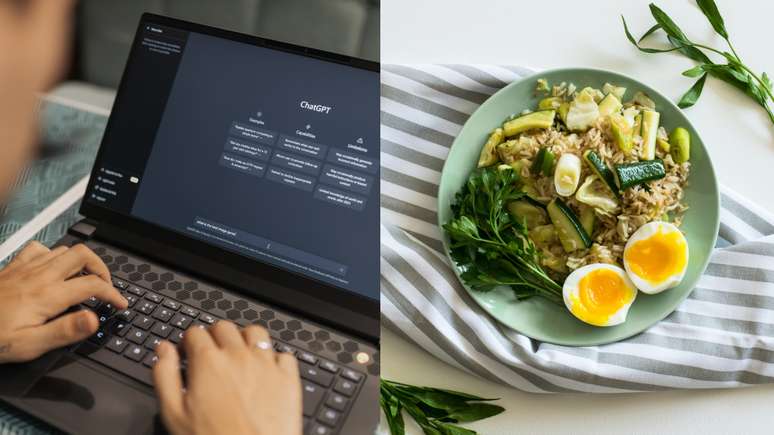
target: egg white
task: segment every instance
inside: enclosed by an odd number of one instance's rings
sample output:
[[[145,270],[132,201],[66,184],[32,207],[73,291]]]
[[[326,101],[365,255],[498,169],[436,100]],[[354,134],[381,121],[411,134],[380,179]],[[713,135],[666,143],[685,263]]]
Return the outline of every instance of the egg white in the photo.
[[[571,296],[579,297],[580,288],[579,285],[580,281],[590,272],[601,269],[607,269],[612,271],[622,278],[623,283],[632,291],[633,295],[631,301],[623,305],[613,314],[608,319],[604,325],[592,324],[594,326],[612,326],[620,324],[625,321],[631,306],[636,299],[637,294],[637,290],[634,284],[623,269],[615,265],[602,263],[596,263],[587,265],[577,269],[570,274],[566,279],[563,285],[563,299],[568,311],[581,321],[590,324],[576,315],[573,309],[573,303]]]
[[[680,230],[673,224],[668,222],[655,221],[646,224],[637,229],[628,240],[624,249],[624,267],[629,277],[636,287],[641,291],[648,294],[656,294],[679,285],[685,275],[687,268],[689,256],[689,248],[684,236]],[[640,277],[636,274],[632,272],[628,261],[626,261],[626,254],[633,244],[639,241],[648,239],[658,232],[661,228],[666,233],[677,233],[684,243],[686,263],[682,269],[676,273],[657,283],[650,282]]]

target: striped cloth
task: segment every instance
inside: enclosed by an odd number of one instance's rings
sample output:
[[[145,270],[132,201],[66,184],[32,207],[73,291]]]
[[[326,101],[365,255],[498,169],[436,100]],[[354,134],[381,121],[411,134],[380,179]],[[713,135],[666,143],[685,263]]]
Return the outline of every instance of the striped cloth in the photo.
[[[436,194],[444,161],[453,140],[470,114],[495,91],[531,72],[521,67],[499,66],[435,65],[383,65],[381,79],[381,217],[381,308],[383,325],[444,361],[481,377],[529,392],[584,392],[609,393],[687,388],[726,388],[774,382],[774,217],[728,189],[722,187],[720,239],[708,269],[686,301],[666,319],[635,337],[609,345],[577,348],[540,343],[503,326],[487,315],[467,294],[455,277],[441,245],[441,233],[436,224]]]

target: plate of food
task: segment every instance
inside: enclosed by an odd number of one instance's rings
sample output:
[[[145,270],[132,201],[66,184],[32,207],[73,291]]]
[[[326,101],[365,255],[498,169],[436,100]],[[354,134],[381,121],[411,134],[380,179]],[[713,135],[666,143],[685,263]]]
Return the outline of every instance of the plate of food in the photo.
[[[548,70],[511,84],[494,94],[471,115],[453,144],[443,168],[438,198],[439,224],[443,229],[445,248],[459,278],[474,300],[497,320],[519,332],[540,341],[573,346],[595,345],[613,342],[635,335],[672,313],[695,286],[706,267],[715,244],[719,225],[719,192],[712,163],[700,137],[683,113],[667,97],[635,79],[610,71],[582,68]]]

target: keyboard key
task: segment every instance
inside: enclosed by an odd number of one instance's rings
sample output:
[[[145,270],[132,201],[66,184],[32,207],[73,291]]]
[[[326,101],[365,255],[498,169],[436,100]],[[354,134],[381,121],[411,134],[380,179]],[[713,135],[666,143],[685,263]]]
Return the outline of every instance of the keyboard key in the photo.
[[[129,343],[126,339],[119,337],[112,337],[108,342],[107,346],[105,347],[117,353],[122,353]]]
[[[357,387],[354,383],[348,380],[339,378],[334,387],[334,391],[335,391],[344,395],[350,397],[355,393]]]
[[[184,331],[175,329],[170,335],[169,338],[170,341],[175,344],[178,344],[183,341]]]
[[[182,314],[176,314],[169,323],[172,325],[181,329],[187,329],[187,328],[190,324],[192,320],[191,318]]]
[[[148,367],[153,367],[158,360],[158,356],[153,353],[148,353],[148,354],[144,359],[142,364]]]
[[[303,351],[299,351],[296,356],[299,360],[306,362],[312,365],[316,365],[318,358],[310,353]]]
[[[126,337],[128,340],[141,346],[148,337],[148,332],[133,327],[127,334]]]
[[[303,415],[310,416],[314,416],[318,407],[322,401],[325,390],[321,387],[315,384],[306,381],[302,381],[303,403]]]
[[[104,344],[107,340],[108,339],[108,335],[106,331],[102,329],[98,329],[98,331],[88,339],[90,341],[96,345],[100,346]]]
[[[162,339],[158,337],[152,335],[147,339],[145,343],[145,347],[151,350],[155,350],[156,347],[161,343]]]
[[[190,307],[185,306],[181,308],[180,312],[192,318],[196,318],[199,314],[199,311],[195,309]]]
[[[309,435],[329,435],[333,434],[333,429],[330,428],[318,423],[314,423],[311,427],[311,428],[308,432]]]
[[[102,303],[96,310],[96,314],[97,312],[98,316],[103,315],[107,317],[108,318],[115,314],[115,308],[112,304],[108,303]]]
[[[132,323],[135,326],[146,331],[152,327],[155,322],[152,318],[144,315],[141,315],[136,317]]]
[[[292,347],[286,344],[280,342],[276,342],[275,344],[275,348],[277,352],[295,354],[295,349]]]
[[[141,312],[144,314],[150,315],[155,309],[156,308],[156,304],[151,303],[150,301],[142,300],[134,307],[137,311]]]
[[[119,319],[123,321],[130,322],[133,320],[136,315],[136,313],[130,309],[126,309],[117,313],[116,316]]]
[[[192,328],[194,328],[207,329],[208,325],[198,321],[194,321],[191,325],[189,329]]]
[[[217,318],[216,317],[212,315],[207,313],[203,313],[200,317],[199,320],[205,323],[209,324],[213,324],[217,322]]]
[[[149,291],[149,292],[146,293],[144,297],[149,300],[157,304],[161,303],[163,301],[163,297],[155,293]]]
[[[320,368],[334,374],[338,373],[339,369],[338,365],[330,361],[325,360],[321,360],[320,363]]]
[[[338,411],[328,408],[324,407],[321,411],[317,418],[317,420],[321,422],[330,426],[335,427],[339,420],[341,415]]]
[[[153,317],[161,321],[166,322],[174,315],[174,311],[170,309],[165,307],[160,306],[153,312]]]
[[[129,329],[129,323],[122,320],[117,320],[111,324],[109,330],[111,335],[114,335],[122,337],[126,334]]]
[[[130,285],[125,281],[121,279],[113,277],[112,279],[113,285],[117,288],[124,290],[122,289],[127,289]]]
[[[131,285],[128,289],[128,293],[129,292],[137,296],[142,297],[145,293],[146,291],[140,287],[139,287],[135,285]]]
[[[162,338],[167,338],[170,334],[173,329],[172,327],[166,324],[159,322],[157,322],[153,327],[151,331],[154,334]]]
[[[124,354],[125,356],[133,360],[138,362],[142,361],[143,357],[145,356],[146,352],[143,348],[137,345],[129,345]]]
[[[137,296],[132,294],[126,294],[124,295],[128,302],[128,307],[130,308],[134,306],[137,302],[139,300]]]
[[[167,298],[163,303],[164,306],[172,310],[176,311],[180,308],[181,304],[171,299]]]
[[[333,392],[331,392],[328,396],[326,401],[326,405],[330,407],[339,411],[344,411],[348,405],[349,399],[343,395]]]
[[[83,302],[83,304],[91,308],[96,308],[100,303],[100,302],[96,297],[92,296]]]
[[[341,374],[344,377],[354,382],[358,383],[363,379],[363,375],[362,374],[350,369],[344,369]]]
[[[108,315],[103,313],[104,314],[98,314],[98,319],[100,326],[105,324],[109,320],[112,318]]]
[[[316,367],[310,365],[300,361],[299,366],[300,376],[305,379],[312,381],[328,388],[331,384],[334,376],[329,373],[322,371]]]

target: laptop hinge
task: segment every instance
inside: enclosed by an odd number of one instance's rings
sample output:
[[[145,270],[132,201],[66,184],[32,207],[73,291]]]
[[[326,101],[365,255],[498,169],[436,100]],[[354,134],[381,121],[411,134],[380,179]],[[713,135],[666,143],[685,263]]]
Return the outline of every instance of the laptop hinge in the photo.
[[[69,234],[80,238],[86,240],[91,239],[97,229],[96,222],[92,221],[88,219],[85,219],[78,222],[69,228],[68,231]]]

